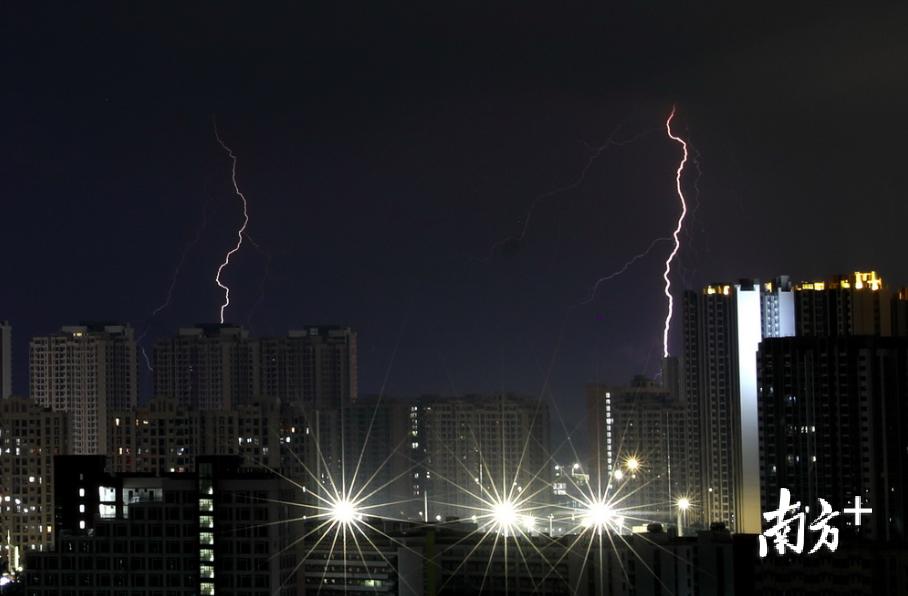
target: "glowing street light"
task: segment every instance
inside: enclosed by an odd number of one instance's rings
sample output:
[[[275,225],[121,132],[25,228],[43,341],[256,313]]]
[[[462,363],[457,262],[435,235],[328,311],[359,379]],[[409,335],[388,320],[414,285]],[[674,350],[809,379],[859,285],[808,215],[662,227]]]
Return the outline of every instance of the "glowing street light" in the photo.
[[[603,501],[593,501],[586,504],[586,509],[581,520],[582,525],[587,528],[591,528],[598,530],[607,529],[608,525],[615,520],[615,512],[611,505]]]
[[[641,465],[639,459],[635,456],[629,456],[625,462],[625,466],[628,471],[632,473],[636,473],[639,469]]]
[[[683,535],[682,514],[686,514],[686,512],[690,509],[691,505],[689,498],[685,497],[681,497],[676,501],[677,511],[677,532],[679,537]]]
[[[507,535],[509,530],[513,530],[520,523],[520,517],[514,503],[506,498],[493,504],[491,515],[492,520],[496,530]]]
[[[361,519],[362,515],[354,503],[348,499],[340,498],[333,502],[330,507],[329,514],[331,520],[336,523],[343,526],[348,526],[353,524]]]

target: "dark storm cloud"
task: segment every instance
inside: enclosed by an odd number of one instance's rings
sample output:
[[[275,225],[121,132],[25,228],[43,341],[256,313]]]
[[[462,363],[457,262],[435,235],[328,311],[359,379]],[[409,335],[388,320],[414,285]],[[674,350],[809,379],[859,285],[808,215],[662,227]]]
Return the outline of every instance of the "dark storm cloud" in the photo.
[[[389,388],[394,392],[501,389],[538,392],[558,348],[550,388],[568,411],[579,407],[582,383],[592,380],[622,382],[637,370],[655,371],[664,310],[659,249],[601,288],[593,305],[566,313],[601,278],[671,229],[678,210],[671,183],[679,151],[662,136],[664,117],[677,101],[680,127],[702,154],[701,204],[682,253],[680,274],[694,283],[751,275],[818,275],[875,265],[890,279],[908,283],[908,271],[899,249],[905,197],[906,13],[899,5],[854,8],[852,3],[767,4],[650,2],[559,6],[549,3],[370,3],[5,4],[2,10],[4,61],[2,162],[4,286],[0,314],[15,323],[19,390],[25,390],[25,337],[85,318],[127,319],[139,324],[162,299],[183,249],[199,230],[203,203],[211,197],[208,222],[175,287],[174,306],[153,323],[154,335],[215,316],[220,296],[212,276],[241,216],[229,185],[229,166],[211,134],[212,112],[239,158],[238,177],[250,200],[250,232],[271,254],[265,299],[251,315],[254,332],[277,332],[306,322],[348,322],[361,328],[363,393],[378,389],[403,320],[408,322]],[[252,249],[239,254],[230,269],[236,320],[245,321],[257,300],[266,257]],[[637,142],[602,153],[577,187],[540,203],[520,236],[533,197],[576,180],[591,152],[619,127],[621,139],[647,132]],[[496,241],[510,238],[500,251],[487,259]]]

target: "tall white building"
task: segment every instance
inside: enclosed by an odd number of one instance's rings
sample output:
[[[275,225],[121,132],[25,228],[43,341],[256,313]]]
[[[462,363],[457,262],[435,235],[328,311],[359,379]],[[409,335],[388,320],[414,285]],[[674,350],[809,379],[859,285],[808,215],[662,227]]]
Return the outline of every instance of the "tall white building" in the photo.
[[[795,335],[795,308],[793,287],[786,276],[765,283],[744,279],[740,283],[709,285],[700,292],[686,292],[684,302],[684,391],[688,404],[689,433],[688,445],[693,461],[690,469],[700,487],[699,513],[705,523],[724,522],[737,532],[761,533],[759,446],[757,394],[757,352],[763,337],[786,337]]]
[[[0,399],[4,399],[10,397],[12,393],[12,373],[11,350],[11,327],[8,321],[0,321]]]
[[[33,338],[30,344],[30,394],[39,405],[68,413],[71,451],[75,454],[104,454],[107,442],[107,416],[109,411],[135,408],[137,401],[137,378],[138,374],[136,344],[132,327],[128,325],[100,323],[64,327],[55,334]]]

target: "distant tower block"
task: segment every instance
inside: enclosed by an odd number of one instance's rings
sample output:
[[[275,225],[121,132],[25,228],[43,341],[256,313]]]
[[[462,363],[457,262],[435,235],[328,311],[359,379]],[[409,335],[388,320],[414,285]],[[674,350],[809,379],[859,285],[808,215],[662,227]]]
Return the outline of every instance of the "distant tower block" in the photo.
[[[12,374],[11,351],[11,327],[9,321],[0,321],[0,399],[4,399],[10,397],[12,393]]]
[[[31,339],[29,356],[31,397],[40,405],[69,413],[70,452],[80,455],[105,454],[107,445],[107,411],[128,409],[136,407],[138,367],[136,344],[132,327],[124,324],[99,322],[63,327],[57,333]]]
[[[663,357],[661,372],[661,377],[662,387],[667,390],[670,396],[675,399],[680,399],[682,396],[682,380],[679,359],[673,356]]]

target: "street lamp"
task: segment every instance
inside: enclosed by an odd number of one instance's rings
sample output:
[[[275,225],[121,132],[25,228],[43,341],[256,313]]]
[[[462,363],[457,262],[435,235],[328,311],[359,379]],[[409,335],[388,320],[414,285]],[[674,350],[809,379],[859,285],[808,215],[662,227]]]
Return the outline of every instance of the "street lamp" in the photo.
[[[686,514],[691,505],[689,498],[685,497],[680,497],[677,501],[676,505],[677,507],[677,532],[679,537],[683,535],[682,514]]]

